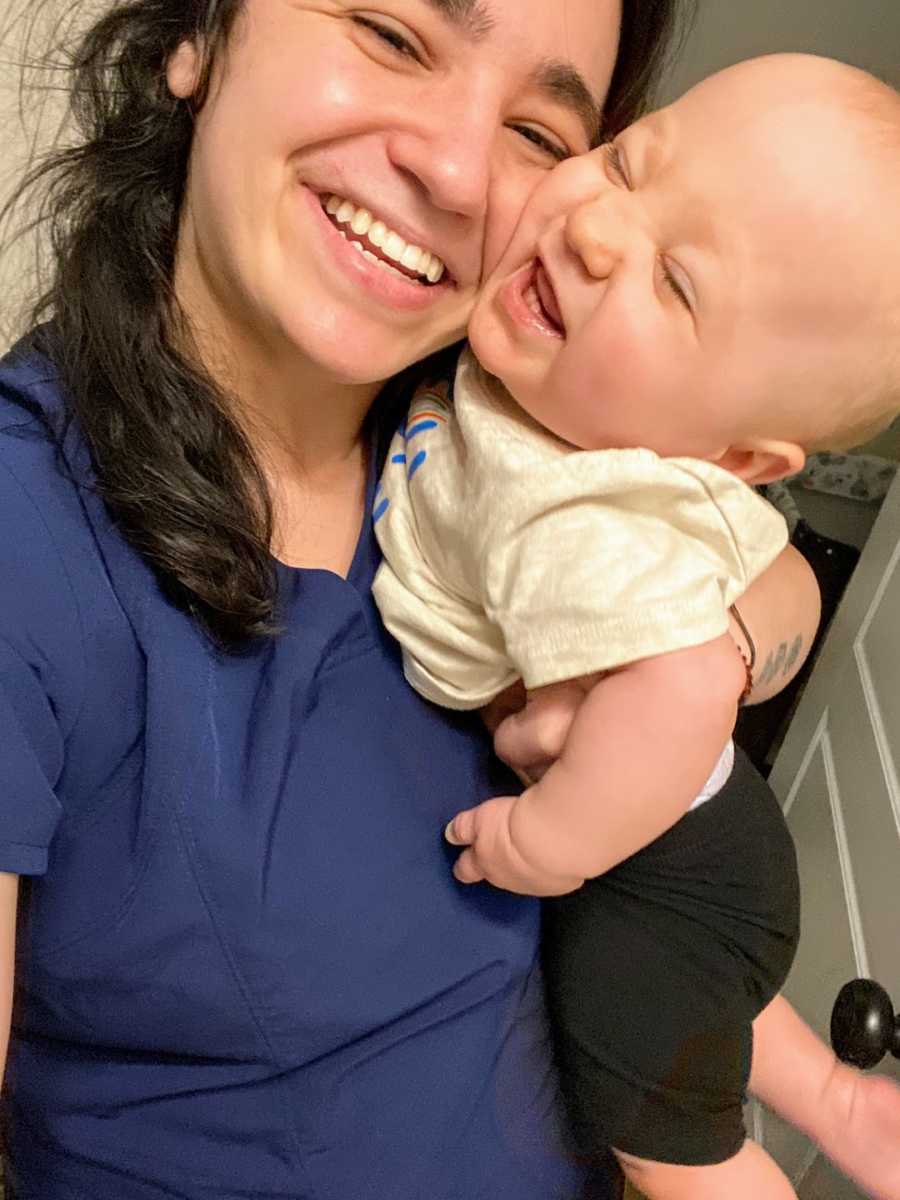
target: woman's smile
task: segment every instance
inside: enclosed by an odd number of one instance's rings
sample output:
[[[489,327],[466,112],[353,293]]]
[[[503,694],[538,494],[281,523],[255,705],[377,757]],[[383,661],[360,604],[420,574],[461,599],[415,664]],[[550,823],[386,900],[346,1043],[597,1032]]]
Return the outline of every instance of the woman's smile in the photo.
[[[399,310],[419,311],[437,303],[456,288],[455,281],[447,271],[443,260],[425,248],[406,241],[382,221],[374,218],[370,210],[360,208],[333,193],[323,196],[303,186],[303,197],[318,226],[329,257],[344,275],[384,304]]]
[[[365,207],[358,207],[349,200],[332,193],[323,203],[325,210],[352,245],[359,246],[365,256],[380,264],[400,277],[431,285],[438,283],[445,274],[445,264],[436,254],[414,243],[408,242]]]

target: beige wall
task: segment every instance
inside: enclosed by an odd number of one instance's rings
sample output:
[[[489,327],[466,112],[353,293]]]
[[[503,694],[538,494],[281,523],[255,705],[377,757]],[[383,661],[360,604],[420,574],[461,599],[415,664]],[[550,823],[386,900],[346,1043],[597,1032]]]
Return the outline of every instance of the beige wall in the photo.
[[[11,183],[20,173],[25,157],[25,140],[17,108],[17,84],[18,70],[15,64],[18,54],[10,31],[0,28],[0,145],[4,149],[0,159],[0,198],[5,199]],[[5,345],[15,309],[19,306],[22,293],[22,277],[24,254],[11,255],[7,252],[0,257],[0,334]]]
[[[666,93],[675,95],[709,73],[749,56],[781,51],[802,51],[832,56],[862,67],[900,88],[900,0],[699,0],[697,22],[680,58],[671,71]]]
[[[103,0],[44,0],[36,15],[33,0],[0,0],[0,200],[1,204],[35,152],[52,145],[60,135],[65,103],[58,72],[26,70],[25,79],[35,85],[22,92],[23,65],[43,55],[52,63],[61,64],[73,42],[75,29],[106,4]],[[4,226],[0,231],[0,342],[4,347],[20,330],[23,303],[34,293],[35,267],[34,240],[26,238],[10,245],[11,228]],[[21,213],[19,219],[27,219],[34,214]]]

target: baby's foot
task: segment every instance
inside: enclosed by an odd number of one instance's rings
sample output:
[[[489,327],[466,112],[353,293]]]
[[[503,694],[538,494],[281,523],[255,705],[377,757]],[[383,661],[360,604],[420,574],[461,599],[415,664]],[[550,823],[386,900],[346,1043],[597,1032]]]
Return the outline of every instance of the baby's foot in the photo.
[[[834,1116],[818,1140],[823,1150],[837,1167],[875,1200],[900,1200],[900,1087],[885,1076],[866,1074],[844,1064],[838,1064],[829,1084],[829,1099],[837,1102],[825,1106]]]

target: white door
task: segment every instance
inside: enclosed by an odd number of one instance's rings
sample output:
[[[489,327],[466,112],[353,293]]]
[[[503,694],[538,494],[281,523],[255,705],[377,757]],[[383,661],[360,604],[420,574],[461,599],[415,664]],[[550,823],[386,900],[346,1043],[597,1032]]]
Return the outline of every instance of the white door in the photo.
[[[900,476],[886,498],[775,763],[770,781],[782,802],[798,849],[803,904],[801,944],[784,993],[820,1034],[828,1040],[831,1007],[842,984],[858,975],[874,978],[888,990],[897,1009],[900,1004],[900,598]],[[793,1181],[801,1200],[856,1200],[862,1194],[836,1174],[809,1143],[768,1112],[753,1109],[754,1130]],[[900,1062],[888,1056],[877,1069],[900,1078]]]

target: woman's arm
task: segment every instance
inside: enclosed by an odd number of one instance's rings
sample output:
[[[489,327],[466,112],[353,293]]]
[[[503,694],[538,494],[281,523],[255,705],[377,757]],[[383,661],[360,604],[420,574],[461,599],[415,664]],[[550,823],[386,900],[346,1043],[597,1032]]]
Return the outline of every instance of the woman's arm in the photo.
[[[782,690],[801,669],[811,649],[818,627],[821,609],[819,588],[812,570],[799,551],[789,545],[736,603],[741,621],[752,639],[755,649],[752,690],[746,703],[757,704],[769,699]],[[730,630],[735,641],[749,662],[750,648],[744,632],[732,615]]]
[[[18,895],[18,876],[0,873],[0,1081],[5,1069],[10,1031],[13,987],[17,899]]]

